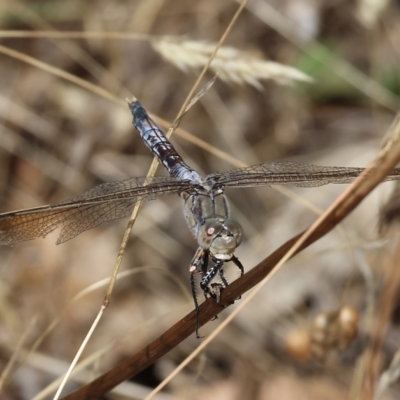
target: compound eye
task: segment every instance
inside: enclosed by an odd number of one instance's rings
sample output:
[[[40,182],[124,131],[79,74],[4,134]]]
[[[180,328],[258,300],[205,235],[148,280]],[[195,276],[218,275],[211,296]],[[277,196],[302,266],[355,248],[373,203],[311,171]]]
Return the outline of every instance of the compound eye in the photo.
[[[232,219],[228,219],[224,221],[224,228],[231,234],[235,237],[236,242],[237,246],[239,246],[241,242],[243,237],[243,233],[241,225],[236,221]]]
[[[208,220],[201,226],[198,232],[198,242],[203,249],[209,249],[210,246],[215,237],[222,231],[224,227],[222,223],[216,220]]]

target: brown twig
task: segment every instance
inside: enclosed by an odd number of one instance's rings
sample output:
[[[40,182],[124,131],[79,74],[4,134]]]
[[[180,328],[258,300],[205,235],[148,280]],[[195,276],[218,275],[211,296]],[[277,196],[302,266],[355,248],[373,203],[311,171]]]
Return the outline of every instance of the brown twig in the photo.
[[[292,254],[294,255],[316,241],[328,232],[347,216],[365,197],[394,167],[400,158],[400,119],[398,115],[387,133],[385,146],[371,165],[372,169],[363,172],[364,179],[358,178],[345,192],[347,196],[342,196],[332,205],[322,221],[311,229]],[[151,365],[193,333],[195,329],[196,312],[193,311],[182,319],[144,348],[92,382],[64,398],[71,400],[97,398],[125,380],[134,376],[141,371]],[[274,267],[297,242],[303,233],[291,239],[279,248],[258,265],[223,290],[220,303],[216,303],[213,299],[209,299],[200,306],[199,324],[202,326],[223,310],[225,306],[232,304],[235,300],[264,279],[272,271]]]
[[[97,398],[117,385],[127,379],[132,377],[152,364],[188,337],[195,332],[196,311],[192,311],[151,343],[137,353],[123,361],[117,366],[92,382],[73,393],[62,398],[70,400]],[[240,278],[232,283],[223,291],[220,304],[216,303],[213,299],[209,299],[200,306],[199,322],[200,326],[204,325],[214,317],[224,310],[224,305],[228,305],[232,303],[240,296],[255,285],[272,270],[275,265],[299,237],[298,235],[287,242],[264,260],[258,265]]]

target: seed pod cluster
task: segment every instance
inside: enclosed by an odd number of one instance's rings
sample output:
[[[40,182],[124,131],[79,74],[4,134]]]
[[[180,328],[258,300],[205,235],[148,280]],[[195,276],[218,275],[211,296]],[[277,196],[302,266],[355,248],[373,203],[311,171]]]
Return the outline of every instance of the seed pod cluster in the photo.
[[[359,314],[357,310],[350,306],[344,306],[339,309],[334,311],[326,311],[316,314],[308,328],[297,328],[288,333],[285,338],[285,348],[287,353],[294,359],[298,361],[305,361],[312,358],[319,361],[323,361],[330,351],[337,350],[342,351],[348,348],[357,335],[358,331]]]

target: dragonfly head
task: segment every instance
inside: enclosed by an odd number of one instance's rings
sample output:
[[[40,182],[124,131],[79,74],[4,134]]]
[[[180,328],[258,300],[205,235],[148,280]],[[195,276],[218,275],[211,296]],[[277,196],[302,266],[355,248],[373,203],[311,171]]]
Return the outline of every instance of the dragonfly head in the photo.
[[[232,219],[208,219],[200,228],[198,232],[198,242],[201,247],[206,250],[209,250],[210,254],[217,259],[224,260],[230,260],[236,248],[240,245],[243,236],[242,229],[239,223]]]

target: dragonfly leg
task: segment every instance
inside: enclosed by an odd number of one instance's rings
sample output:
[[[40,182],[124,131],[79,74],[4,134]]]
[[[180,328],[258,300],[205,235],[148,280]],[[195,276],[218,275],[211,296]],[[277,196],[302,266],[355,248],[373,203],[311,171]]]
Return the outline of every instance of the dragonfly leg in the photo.
[[[231,261],[237,266],[240,271],[240,277],[242,277],[244,273],[244,268],[242,264],[238,258],[234,256],[233,255]],[[241,299],[241,296],[239,296],[238,299]]]
[[[209,258],[208,253],[206,253],[203,258],[201,266],[201,270],[202,276],[201,282],[203,282],[204,279],[208,272],[208,268]],[[203,293],[205,297],[206,301],[208,298],[208,292],[207,292],[202,288],[203,289]]]
[[[195,275],[200,269],[203,276],[207,270],[208,262],[208,253],[199,247],[192,260],[190,268],[190,280],[192,295],[194,302],[196,313],[196,325],[195,329],[197,339],[202,338],[199,333],[199,310],[200,312],[199,305],[197,296]]]
[[[219,260],[213,260],[215,263],[215,265],[209,269],[204,273],[203,274],[200,284],[202,290],[207,299],[208,295],[209,295],[215,298],[217,297],[214,294],[210,289],[210,283],[215,276],[219,273],[223,266],[223,261]]]
[[[220,290],[222,285],[219,283],[213,283],[209,285],[207,285],[207,290],[203,289],[203,293],[205,297],[206,301],[208,299],[208,295],[209,295],[214,298],[218,303],[220,299]],[[208,266],[209,257],[208,253],[207,253],[204,259],[204,263],[202,265],[202,282],[208,272],[207,270]],[[223,269],[219,269],[219,271],[221,277],[221,273],[223,278]],[[213,321],[219,318],[218,317],[217,315],[210,320]],[[226,280],[225,281],[227,284]]]
[[[224,271],[222,267],[219,271],[219,275],[222,282],[223,287],[227,287],[229,283],[228,282],[224,275]]]
[[[240,277],[244,275],[244,268],[243,266],[237,257],[233,256],[232,255],[231,261],[237,266],[240,271]]]

